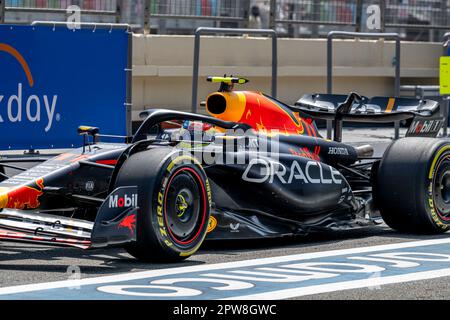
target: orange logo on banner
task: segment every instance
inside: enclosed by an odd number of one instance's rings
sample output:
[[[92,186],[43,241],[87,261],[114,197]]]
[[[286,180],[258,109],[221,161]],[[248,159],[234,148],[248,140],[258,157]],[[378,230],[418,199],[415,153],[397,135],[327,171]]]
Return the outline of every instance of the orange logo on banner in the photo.
[[[9,45],[2,43],[0,43],[0,52],[4,52],[8,53],[16,59],[21,65],[25,73],[29,83],[30,87],[34,87],[34,80],[28,64],[23,57],[16,49]]]

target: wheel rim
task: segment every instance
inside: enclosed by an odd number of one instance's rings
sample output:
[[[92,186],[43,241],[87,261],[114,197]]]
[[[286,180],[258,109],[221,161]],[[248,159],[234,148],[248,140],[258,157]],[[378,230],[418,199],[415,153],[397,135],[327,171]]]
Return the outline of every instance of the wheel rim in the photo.
[[[450,204],[450,173],[448,170],[443,176],[441,179],[441,187],[440,185],[441,192],[441,196],[445,204]]]
[[[442,220],[446,221],[450,221],[450,155],[445,155],[447,156],[442,157],[437,166],[437,169],[434,176],[433,189],[433,195],[435,207],[437,213]]]
[[[176,197],[175,204],[175,210],[178,218],[179,218],[181,222],[187,222],[190,218],[192,214],[193,199],[193,195],[192,194],[189,190],[185,189],[178,193]]]
[[[192,169],[187,167],[180,169],[173,174],[170,179],[167,186],[164,198],[164,209],[167,229],[174,242],[180,245],[188,245],[197,239],[200,235],[205,223],[207,213],[206,198],[206,194],[203,183],[199,175]]]

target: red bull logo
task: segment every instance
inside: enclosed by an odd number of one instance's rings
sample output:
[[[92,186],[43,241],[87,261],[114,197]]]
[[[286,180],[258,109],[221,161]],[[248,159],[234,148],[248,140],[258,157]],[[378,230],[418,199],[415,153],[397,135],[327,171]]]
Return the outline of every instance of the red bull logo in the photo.
[[[3,188],[0,192],[0,208],[16,209],[20,210],[29,209],[35,209],[40,206],[39,197],[44,194],[44,182],[42,178],[35,181],[35,185],[22,186],[10,189]]]

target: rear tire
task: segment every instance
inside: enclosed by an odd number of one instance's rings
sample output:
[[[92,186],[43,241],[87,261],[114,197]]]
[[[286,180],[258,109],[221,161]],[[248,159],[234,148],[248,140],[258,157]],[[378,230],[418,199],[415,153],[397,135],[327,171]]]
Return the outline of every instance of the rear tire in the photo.
[[[137,241],[129,244],[125,248],[133,257],[146,262],[174,262],[184,260],[196,252],[206,236],[210,211],[211,194],[208,180],[204,171],[201,166],[195,158],[172,148],[158,147],[149,150],[132,154],[126,161],[118,173],[115,186],[134,185],[138,186],[138,199],[139,209],[137,223]]]
[[[399,231],[413,233],[438,234],[448,231],[450,227],[450,143],[446,140],[427,138],[404,138],[392,143],[385,153],[377,171],[375,186],[375,199],[384,220],[390,227]]]

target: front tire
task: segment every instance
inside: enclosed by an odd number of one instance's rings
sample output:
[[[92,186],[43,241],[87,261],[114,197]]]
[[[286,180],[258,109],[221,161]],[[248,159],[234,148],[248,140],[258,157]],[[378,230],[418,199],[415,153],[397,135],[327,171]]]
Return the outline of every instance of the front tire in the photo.
[[[413,233],[438,234],[450,230],[450,143],[446,140],[427,138],[404,138],[392,143],[385,153],[378,169],[377,177],[375,185],[375,198],[381,214],[387,225],[399,231]]]
[[[137,185],[139,209],[137,227],[137,241],[126,246],[126,251],[139,260],[149,262],[175,262],[183,260],[195,253],[201,245],[206,235],[210,215],[211,195],[208,179],[201,165],[193,156],[176,151],[172,148],[157,147],[149,150],[133,154],[128,158],[120,170],[116,182],[116,187],[123,185]]]

